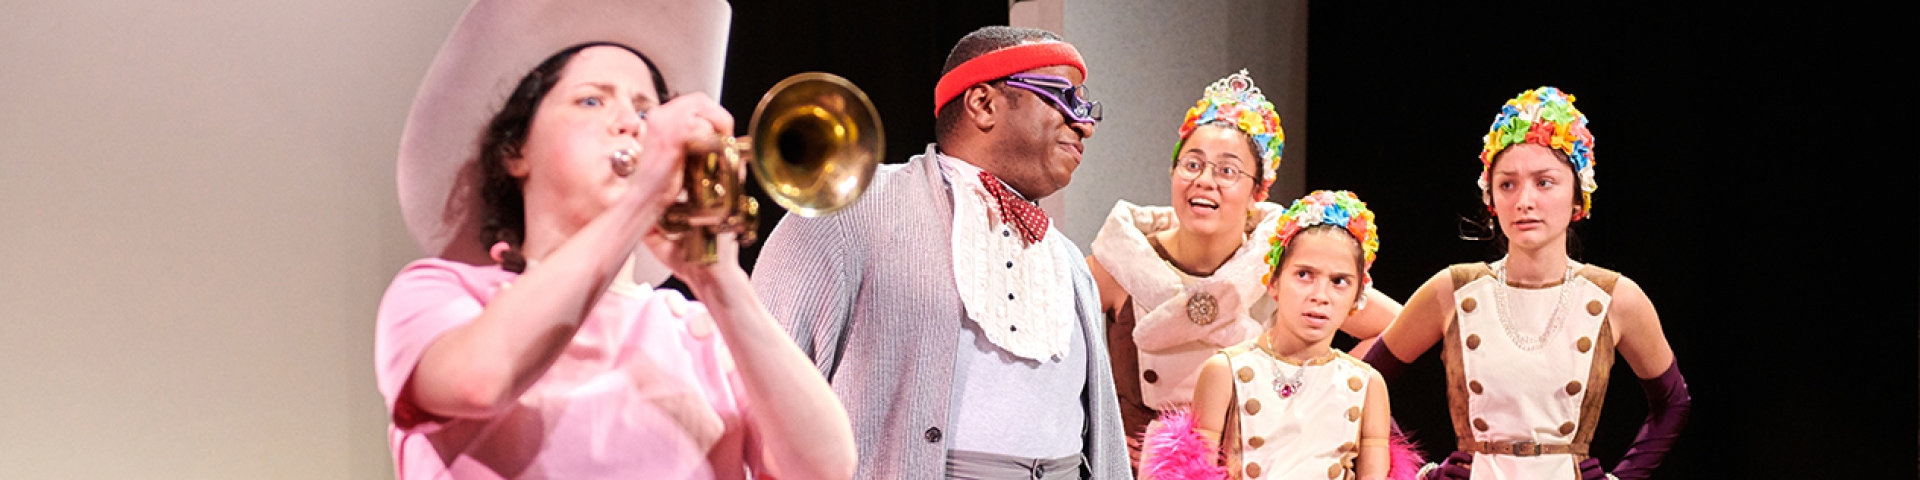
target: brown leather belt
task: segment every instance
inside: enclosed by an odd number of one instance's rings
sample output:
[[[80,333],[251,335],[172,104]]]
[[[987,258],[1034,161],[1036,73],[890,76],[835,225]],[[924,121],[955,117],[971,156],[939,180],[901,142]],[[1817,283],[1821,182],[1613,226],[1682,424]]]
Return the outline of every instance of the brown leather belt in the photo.
[[[1525,456],[1535,456],[1553,454],[1568,454],[1587,455],[1589,449],[1587,444],[1546,444],[1529,441],[1521,441],[1515,442],[1503,441],[1480,442],[1476,441],[1464,441],[1459,443],[1459,450],[1477,453],[1500,455]]]

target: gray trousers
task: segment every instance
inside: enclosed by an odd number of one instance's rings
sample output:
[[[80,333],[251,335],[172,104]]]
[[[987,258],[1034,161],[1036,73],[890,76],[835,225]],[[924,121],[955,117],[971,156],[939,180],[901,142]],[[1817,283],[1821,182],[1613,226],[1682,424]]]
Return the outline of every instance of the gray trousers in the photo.
[[[1065,480],[1087,478],[1083,470],[1085,457],[1081,454],[1051,459],[1035,459],[987,453],[954,450],[947,453],[946,479],[990,479]]]

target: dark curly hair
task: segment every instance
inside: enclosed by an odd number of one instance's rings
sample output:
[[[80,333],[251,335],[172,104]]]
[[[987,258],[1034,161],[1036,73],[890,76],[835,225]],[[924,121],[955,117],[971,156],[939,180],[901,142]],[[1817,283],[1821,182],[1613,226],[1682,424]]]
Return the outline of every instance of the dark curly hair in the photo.
[[[658,97],[663,101],[669,98],[669,90],[659,69],[646,55],[629,46],[611,42],[597,41],[577,44],[558,51],[540,63],[521,79],[501,108],[490,120],[481,136],[478,151],[480,182],[480,211],[483,222],[479,237],[485,246],[505,242],[511,247],[502,258],[502,268],[518,273],[524,271],[527,262],[519,251],[525,236],[525,208],[519,181],[508,172],[505,161],[519,158],[534,117],[543,98],[560,81],[560,72],[578,52],[590,47],[609,46],[621,48],[639,57],[648,67]]]

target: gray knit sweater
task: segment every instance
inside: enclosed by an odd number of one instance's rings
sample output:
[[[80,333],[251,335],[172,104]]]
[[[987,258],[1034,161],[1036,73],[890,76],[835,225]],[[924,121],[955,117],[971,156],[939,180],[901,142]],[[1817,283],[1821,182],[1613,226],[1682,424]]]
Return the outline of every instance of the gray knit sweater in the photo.
[[[752,278],[758,294],[798,344],[814,360],[848,410],[859,452],[858,478],[942,478],[948,448],[946,434],[953,426],[949,400],[953,387],[957,339],[964,312],[951,265],[952,195],[942,181],[937,159],[916,155],[905,165],[882,165],[864,195],[845,210],[813,219],[788,214],[765,241]],[[1087,383],[1081,402],[1086,409],[1084,450],[1091,479],[1131,478],[1107,349],[1089,348]],[[1091,342],[1105,338],[1096,289],[1079,250],[1071,242],[1052,242],[1073,267],[1073,287],[1082,337]]]

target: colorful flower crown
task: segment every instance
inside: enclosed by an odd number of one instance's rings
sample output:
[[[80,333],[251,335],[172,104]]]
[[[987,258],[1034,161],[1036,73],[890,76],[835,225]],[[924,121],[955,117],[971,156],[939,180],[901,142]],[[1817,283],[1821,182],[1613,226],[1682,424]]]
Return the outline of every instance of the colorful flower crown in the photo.
[[[1264,182],[1256,192],[1266,192],[1275,178],[1275,171],[1280,163],[1284,142],[1284,133],[1280,126],[1280,118],[1275,109],[1248,75],[1246,69],[1218,80],[1205,89],[1203,97],[1196,105],[1188,110],[1179,131],[1181,144],[1199,126],[1221,119],[1233,121],[1242,132],[1250,136],[1261,149],[1257,154],[1264,159]],[[1175,162],[1179,157],[1178,146],[1174,154]]]
[[[1279,217],[1275,236],[1270,239],[1271,247],[1267,255],[1268,272],[1262,279],[1263,284],[1270,283],[1273,272],[1279,268],[1280,260],[1286,247],[1297,233],[1315,225],[1331,225],[1345,228],[1361,245],[1365,256],[1362,274],[1363,286],[1371,286],[1369,271],[1379,248],[1379,238],[1373,212],[1351,192],[1319,190],[1295,201]]]
[[[1593,153],[1594,139],[1587,127],[1588,118],[1572,105],[1576,98],[1553,87],[1543,87],[1526,91],[1505,103],[1484,138],[1484,145],[1480,157],[1483,164],[1483,170],[1477,183],[1482,191],[1483,202],[1492,207],[1488,171],[1495,155],[1511,145],[1529,143],[1547,147],[1562,152],[1570,160],[1579,180],[1581,195],[1581,210],[1574,216],[1575,221],[1590,216],[1592,194],[1597,188],[1593,168]]]

